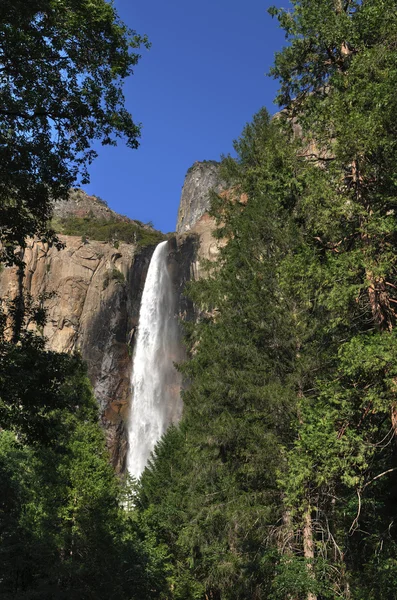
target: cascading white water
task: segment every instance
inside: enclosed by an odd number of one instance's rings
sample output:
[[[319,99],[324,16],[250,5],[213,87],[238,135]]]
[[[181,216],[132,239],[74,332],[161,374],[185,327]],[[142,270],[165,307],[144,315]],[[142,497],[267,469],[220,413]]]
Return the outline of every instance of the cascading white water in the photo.
[[[167,269],[168,249],[168,242],[164,241],[157,246],[150,262],[141,302],[138,331],[133,363],[132,380],[133,396],[128,430],[129,448],[127,456],[127,469],[132,476],[139,477],[145,467],[155,445],[171,423],[178,421],[181,415],[182,405],[180,396],[181,376],[174,367],[174,362],[181,360],[179,327],[175,314],[175,299],[171,280]]]

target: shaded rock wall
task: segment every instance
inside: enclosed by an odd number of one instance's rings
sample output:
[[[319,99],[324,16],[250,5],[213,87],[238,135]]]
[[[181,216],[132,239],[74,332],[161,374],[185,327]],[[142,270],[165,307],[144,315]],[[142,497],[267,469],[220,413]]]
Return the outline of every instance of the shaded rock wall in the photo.
[[[180,319],[185,320],[191,320],[195,318],[194,306],[192,302],[185,294],[185,287],[187,282],[195,279],[196,273],[196,264],[200,243],[199,237],[195,234],[187,234],[180,236],[175,236],[169,240],[169,251],[168,268],[175,292],[177,312]]]
[[[138,320],[140,300],[151,255],[155,248],[148,248],[138,251],[134,245],[120,244],[118,250],[106,243],[92,241],[84,244],[79,237],[60,236],[66,247],[60,251],[39,242],[30,242],[25,253],[26,271],[24,283],[25,289],[37,300],[42,293],[53,295],[45,301],[48,317],[43,333],[50,349],[61,352],[80,351],[88,367],[88,372],[100,409],[102,422],[106,432],[113,465],[118,472],[124,469],[126,445],[124,422],[130,395],[130,380],[134,331]],[[7,267],[0,275],[0,298],[12,297],[17,293],[18,285],[16,269]]]

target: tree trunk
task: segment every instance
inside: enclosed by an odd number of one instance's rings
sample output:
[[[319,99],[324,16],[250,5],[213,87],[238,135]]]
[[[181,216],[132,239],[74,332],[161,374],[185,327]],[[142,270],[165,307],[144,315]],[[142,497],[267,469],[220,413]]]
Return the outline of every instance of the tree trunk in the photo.
[[[304,514],[303,533],[303,544],[304,556],[307,561],[307,567],[310,578],[314,580],[315,578],[313,569],[314,551],[313,530],[312,525],[311,508],[309,504]],[[307,600],[317,600],[317,596],[313,593],[309,592],[307,596]]]
[[[21,333],[24,320],[25,312],[24,282],[25,265],[23,261],[24,257],[24,248],[22,248],[20,252],[17,275],[18,279],[18,293],[13,302],[13,328],[12,343],[17,344],[20,338]]]
[[[294,554],[294,547],[295,534],[290,512],[287,508],[283,513],[282,520],[282,524],[278,531],[277,540],[277,548],[281,555],[288,556],[292,558]],[[294,594],[288,594],[284,600],[298,600]]]
[[[384,279],[374,277],[373,272],[366,270],[366,277],[369,283],[368,289],[368,293],[371,310],[374,321],[378,329],[392,331],[393,327],[392,316],[393,316],[393,312],[390,306],[390,299]]]
[[[397,444],[397,401],[394,401],[391,407],[391,424],[394,435],[394,437]],[[394,397],[397,393],[397,379],[393,379],[394,388],[393,393],[394,391]]]

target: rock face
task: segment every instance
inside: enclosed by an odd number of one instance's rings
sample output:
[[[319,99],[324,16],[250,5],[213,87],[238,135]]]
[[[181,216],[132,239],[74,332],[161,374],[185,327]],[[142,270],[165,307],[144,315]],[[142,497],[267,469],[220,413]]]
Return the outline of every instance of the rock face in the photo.
[[[205,275],[202,265],[204,260],[214,261],[218,255],[220,243],[214,238],[213,233],[216,228],[215,220],[208,213],[210,202],[210,191],[213,190],[218,193],[224,193],[225,185],[219,177],[219,163],[213,161],[195,162],[187,172],[183,187],[178,214],[176,243],[182,254],[186,253],[185,240],[186,235],[194,236],[196,240],[194,251],[191,255],[190,278],[196,280]]]
[[[209,193],[212,188],[218,193],[224,188],[219,177],[219,163],[212,161],[207,161],[203,162],[197,162],[188,170],[183,187],[179,208],[176,230],[177,234],[182,234],[191,231],[194,226],[204,214],[208,211],[210,204],[210,198]]]
[[[146,276],[154,246],[139,248],[133,244],[119,243],[117,249],[110,243],[95,241],[82,241],[81,237],[59,235],[60,240],[66,245],[63,249],[49,248],[47,244],[32,240],[27,246],[24,257],[25,265],[24,289],[36,300],[46,294],[47,322],[43,332],[49,349],[60,352],[80,351],[88,366],[88,372],[100,410],[101,420],[105,430],[112,463],[117,472],[123,472],[125,468],[127,445],[125,421],[127,417],[131,395],[131,375],[135,333],[138,324],[140,304]],[[182,195],[178,219],[178,234],[169,240],[169,254],[168,267],[175,290],[178,314],[181,318],[189,320],[197,318],[191,301],[184,294],[185,283],[202,276],[201,260],[206,259],[214,260],[218,253],[218,244],[212,235],[215,224],[206,212],[209,206],[208,192],[212,188],[221,190],[217,163],[194,163],[187,175]],[[69,203],[55,204],[54,218],[83,217],[104,220],[131,220],[111,211],[104,202],[79,190],[72,190]],[[18,292],[18,276],[15,268],[5,268],[0,274],[0,298],[13,298]]]
[[[50,296],[45,302],[48,318],[43,333],[51,350],[62,352],[80,351],[88,367],[88,372],[100,409],[102,421],[107,434],[107,441],[115,470],[122,471],[124,467],[126,444],[124,424],[130,393],[131,360],[134,331],[138,320],[140,300],[153,247],[138,251],[135,246],[121,243],[117,249],[106,243],[92,241],[84,244],[79,237],[60,236],[66,247],[61,251],[38,242],[30,242],[25,253],[26,272],[24,283],[25,289],[36,300],[44,293]],[[15,268],[7,268],[0,274],[0,294],[1,298],[12,297],[17,293],[18,285],[17,274]]]
[[[112,220],[121,221],[130,221],[130,219],[121,215],[113,211],[107,206],[106,202],[95,196],[90,196],[80,189],[75,188],[70,191],[68,200],[54,202],[53,207],[53,213],[55,218],[61,219],[71,217],[88,217],[108,221]]]

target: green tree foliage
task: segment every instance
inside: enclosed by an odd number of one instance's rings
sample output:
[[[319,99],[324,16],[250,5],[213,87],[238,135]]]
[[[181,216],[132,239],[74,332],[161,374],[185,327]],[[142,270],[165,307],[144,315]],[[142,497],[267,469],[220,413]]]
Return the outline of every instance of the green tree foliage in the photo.
[[[160,545],[166,543],[172,552],[170,584],[166,597],[224,599],[245,598],[321,600],[396,599],[397,534],[394,527],[397,477],[396,332],[397,277],[396,170],[396,7],[384,1],[292,0],[292,11],[273,9],[291,44],[277,55],[273,73],[281,82],[279,101],[284,110],[271,124],[263,111],[256,115],[236,144],[238,160],[225,159],[221,174],[229,183],[229,193],[213,199],[212,210],[219,223],[218,237],[226,239],[217,265],[209,265],[209,278],[192,286],[190,294],[201,310],[201,320],[187,329],[192,358],[183,369],[191,385],[184,395],[185,411],[181,427],[166,436],[142,478],[138,505]]]
[[[292,44],[277,56],[273,74],[281,79],[280,103],[289,103],[285,115],[295,117],[303,132],[303,152],[306,156],[305,188],[299,208],[311,257],[307,272],[316,274],[308,279],[307,288],[314,303],[306,318],[315,319],[323,314],[314,344],[307,344],[301,354],[312,355],[320,348],[326,349],[315,377],[301,394],[296,442],[290,454],[290,472],[284,479],[290,506],[311,513],[316,557],[326,574],[324,597],[394,598],[393,565],[396,558],[395,535],[392,530],[393,516],[389,505],[395,492],[395,409],[396,237],[395,207],[397,191],[394,174],[396,165],[395,140],[395,104],[394,83],[397,76],[397,55],[394,42],[397,16],[395,8],[381,0],[360,2],[294,2],[293,13],[275,10]]]
[[[134,517],[122,508],[124,492],[111,467],[99,423],[96,403],[81,360],[76,356],[49,353],[31,342],[18,345],[18,357],[11,356],[9,362],[2,365],[3,378],[0,393],[1,400],[9,409],[4,420],[2,411],[0,438],[0,469],[2,488],[0,507],[0,594],[6,600],[16,598],[27,600],[40,599],[134,599],[155,598],[165,570],[165,554],[150,545],[150,540],[145,541]],[[11,388],[6,392],[6,380]]]
[[[24,246],[25,237],[37,235],[54,242],[54,232],[48,230],[48,222],[51,216],[51,199],[65,199],[80,173],[84,181],[88,179],[87,167],[96,155],[91,147],[93,140],[100,140],[104,144],[115,144],[118,138],[124,137],[128,146],[135,149],[138,145],[139,129],[125,108],[122,87],[123,80],[130,75],[139,58],[137,51],[141,45],[148,47],[147,40],[125,26],[119,19],[113,5],[105,0],[30,0],[3,0],[0,9],[0,222],[0,240],[2,244],[2,260],[12,263],[19,260],[14,249]]]
[[[266,111],[262,111],[246,129],[235,145],[240,160],[225,159],[221,175],[233,183],[232,198],[220,197],[214,200],[213,211],[224,224],[218,234],[229,239],[211,276],[192,287],[191,296],[204,313],[201,322],[187,337],[195,355],[182,370],[192,384],[184,394],[185,414],[179,430],[171,430],[157,449],[155,459],[143,475],[138,503],[143,511],[143,517],[157,532],[159,543],[167,543],[173,554],[171,581],[172,598],[229,598],[265,597],[269,592],[277,546],[276,525],[282,518],[280,492],[277,485],[277,468],[284,463],[284,453],[281,442],[291,435],[289,423],[294,410],[293,367],[296,353],[295,330],[284,319],[283,310],[293,298],[282,294],[278,273],[279,262],[299,243],[299,234],[289,216],[290,208],[294,205],[299,184],[295,177],[295,152],[285,135],[270,121]],[[245,206],[243,194],[249,194],[249,201]]]

